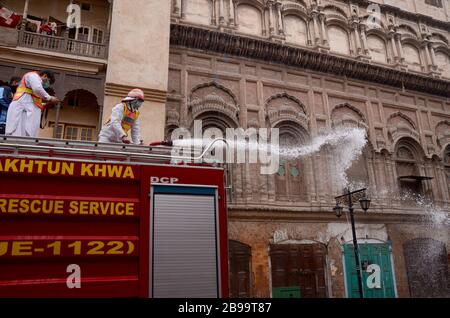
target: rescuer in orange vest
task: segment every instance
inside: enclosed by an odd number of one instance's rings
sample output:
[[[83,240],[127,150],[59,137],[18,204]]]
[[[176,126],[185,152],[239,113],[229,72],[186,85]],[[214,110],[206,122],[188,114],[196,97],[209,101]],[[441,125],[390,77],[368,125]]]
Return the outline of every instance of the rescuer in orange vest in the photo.
[[[46,71],[30,72],[24,75],[14,95],[13,100],[8,109],[5,134],[8,136],[31,137],[37,137],[40,125],[41,116],[42,110],[59,103],[59,99],[51,96],[45,91],[55,82],[55,77],[52,71],[44,70]]]
[[[127,97],[123,99],[121,103],[117,105],[113,108],[111,117],[103,127],[99,135],[99,142],[104,143],[124,143],[129,144],[130,142],[127,138],[130,131],[131,133],[132,144],[139,145],[141,144],[139,110],[144,102],[144,92],[140,89],[134,89],[129,92]]]

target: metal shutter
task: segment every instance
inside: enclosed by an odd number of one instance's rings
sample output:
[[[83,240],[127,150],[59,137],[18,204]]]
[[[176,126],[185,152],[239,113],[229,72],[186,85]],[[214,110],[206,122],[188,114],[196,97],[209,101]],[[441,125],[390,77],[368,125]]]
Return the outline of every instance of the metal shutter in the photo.
[[[152,224],[153,232],[153,242],[152,259],[153,263],[152,294],[155,298],[218,298],[218,260],[216,222],[216,189],[210,189],[194,188],[178,187],[159,187],[160,189],[154,193]],[[191,188],[194,194],[189,194]]]

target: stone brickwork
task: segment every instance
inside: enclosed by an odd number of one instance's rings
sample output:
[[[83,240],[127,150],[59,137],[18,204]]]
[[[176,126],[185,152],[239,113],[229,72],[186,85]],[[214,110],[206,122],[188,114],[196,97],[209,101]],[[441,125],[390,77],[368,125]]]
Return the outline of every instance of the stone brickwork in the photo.
[[[409,173],[434,178],[422,184],[423,193],[431,197],[435,205],[448,214],[450,201],[450,123],[449,78],[443,61],[448,57],[448,7],[437,16],[423,16],[423,25],[412,19],[418,4],[408,12],[391,6],[393,1],[381,1],[383,29],[376,31],[364,28],[368,2],[314,1],[242,1],[173,0],[166,136],[176,127],[192,128],[193,119],[201,119],[222,130],[228,127],[257,128],[278,127],[296,132],[297,141],[303,143],[335,127],[352,126],[367,129],[369,142],[363,155],[349,172],[350,179],[363,180],[371,189],[372,206],[368,213],[356,212],[357,237],[362,243],[387,242],[391,244],[397,297],[411,296],[404,248],[411,240],[429,238],[450,247],[449,226],[444,223],[432,223],[422,207],[398,200],[402,185],[399,177]],[[230,165],[231,189],[229,195],[229,238],[248,245],[251,249],[251,296],[270,298],[272,291],[270,244],[322,244],[327,247],[326,273],[327,297],[347,297],[341,244],[351,242],[350,224],[346,218],[337,219],[333,212],[334,196],[341,193],[330,174],[334,159],[329,151],[325,149],[315,155],[284,167],[300,167],[300,176],[259,175],[258,166],[249,164]],[[342,39],[348,42],[348,47],[333,47],[334,43],[342,46]]]

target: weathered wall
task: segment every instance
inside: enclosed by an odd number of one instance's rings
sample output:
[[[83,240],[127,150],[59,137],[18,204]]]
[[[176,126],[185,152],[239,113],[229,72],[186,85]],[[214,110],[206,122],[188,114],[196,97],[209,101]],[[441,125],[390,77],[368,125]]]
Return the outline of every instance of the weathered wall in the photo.
[[[111,110],[132,88],[142,88],[146,94],[147,101],[144,105],[141,114],[141,119],[143,123],[141,132],[145,142],[162,139],[164,135],[165,103],[165,96],[167,88],[168,74],[169,29],[170,19],[170,3],[153,0],[142,0],[134,1],[131,7],[129,1],[119,0],[114,2],[106,84],[106,90],[103,117],[104,122],[110,115]],[[139,14],[136,14],[136,8],[139,8]]]

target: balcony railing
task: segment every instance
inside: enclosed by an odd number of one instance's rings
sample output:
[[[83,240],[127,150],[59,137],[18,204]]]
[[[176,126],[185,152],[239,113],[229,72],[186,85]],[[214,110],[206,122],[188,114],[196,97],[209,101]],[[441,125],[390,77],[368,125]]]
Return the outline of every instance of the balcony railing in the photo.
[[[21,31],[19,35],[19,41],[18,46],[42,50],[62,53],[103,59],[107,58],[107,53],[108,49],[106,44],[100,44],[89,42],[76,40],[68,38],[52,36],[30,32]]]

